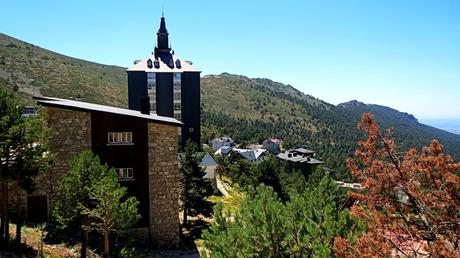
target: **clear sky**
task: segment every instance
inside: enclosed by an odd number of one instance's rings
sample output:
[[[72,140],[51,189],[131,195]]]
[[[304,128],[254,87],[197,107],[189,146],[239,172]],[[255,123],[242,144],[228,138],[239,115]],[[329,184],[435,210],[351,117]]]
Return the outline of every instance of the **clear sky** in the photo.
[[[128,67],[134,60],[145,57],[153,50],[162,10],[165,15],[171,42],[176,54],[190,60],[206,74],[218,74],[224,72],[267,78],[292,85],[304,92],[334,104],[356,99],[366,103],[381,104],[414,114],[417,118],[460,118],[460,1],[402,0],[270,1],[151,1],[78,1],[74,0],[64,1],[12,1],[2,0],[0,14],[0,32],[57,52],[82,59]]]

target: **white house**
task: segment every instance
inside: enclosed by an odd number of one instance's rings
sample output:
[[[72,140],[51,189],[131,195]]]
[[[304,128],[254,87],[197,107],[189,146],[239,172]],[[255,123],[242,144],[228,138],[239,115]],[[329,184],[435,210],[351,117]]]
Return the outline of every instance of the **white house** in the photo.
[[[221,147],[217,150],[215,151],[214,155],[220,155],[225,156],[231,153],[233,149],[233,147],[231,146],[223,146]]]
[[[264,160],[268,159],[268,151],[264,149],[256,149],[252,150],[246,149],[233,148],[233,151],[238,153],[244,158],[252,163],[257,164],[258,164],[264,161]]]

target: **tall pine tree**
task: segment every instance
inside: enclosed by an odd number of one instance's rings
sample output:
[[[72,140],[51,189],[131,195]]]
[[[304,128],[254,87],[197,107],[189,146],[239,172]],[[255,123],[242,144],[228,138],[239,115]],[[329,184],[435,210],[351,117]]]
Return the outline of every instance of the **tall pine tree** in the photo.
[[[209,212],[211,208],[209,202],[205,199],[212,194],[212,187],[210,183],[203,178],[205,174],[204,168],[200,166],[200,162],[203,157],[201,154],[197,153],[197,148],[196,144],[190,141],[186,141],[185,150],[180,159],[181,185],[181,197],[184,220],[183,224],[188,225],[187,215],[196,215],[196,214]]]
[[[0,89],[0,181],[3,192],[3,206],[1,210],[1,237],[7,245],[8,244],[9,234],[9,222],[8,189],[10,185],[17,196],[22,196],[24,191],[30,192],[34,189],[33,179],[37,174],[48,169],[52,155],[48,154],[48,148],[47,143],[49,135],[49,131],[44,126],[44,116],[40,113],[36,115],[26,117],[22,115],[24,108],[19,102],[17,98],[3,89]],[[18,245],[20,243],[23,218],[20,202],[21,198],[16,198],[16,216],[17,224],[16,239]]]

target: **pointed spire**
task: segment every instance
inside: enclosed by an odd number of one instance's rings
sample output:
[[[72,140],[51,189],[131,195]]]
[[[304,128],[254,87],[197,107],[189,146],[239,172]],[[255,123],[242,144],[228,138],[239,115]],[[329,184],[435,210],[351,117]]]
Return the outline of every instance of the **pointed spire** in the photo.
[[[165,19],[163,16],[161,18],[160,27],[157,33],[157,46],[158,52],[163,52],[161,53],[168,52],[171,50],[169,46],[169,34],[166,28]]]
[[[166,30],[165,19],[162,15],[161,20],[160,27],[158,31],[158,33],[168,33],[167,28]]]

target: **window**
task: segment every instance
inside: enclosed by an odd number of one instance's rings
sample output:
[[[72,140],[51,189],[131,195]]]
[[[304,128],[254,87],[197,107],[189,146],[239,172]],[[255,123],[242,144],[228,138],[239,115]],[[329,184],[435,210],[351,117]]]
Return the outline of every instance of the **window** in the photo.
[[[126,144],[132,144],[132,132],[109,132],[108,135],[108,144],[121,144],[119,145]]]
[[[178,120],[181,120],[181,114],[180,113],[178,114],[174,114],[174,118]]]
[[[147,74],[147,86],[149,93],[151,92],[155,92],[156,90],[156,73],[150,72],[148,73]]]
[[[181,103],[174,103],[174,110],[181,110]]]
[[[180,100],[181,98],[181,93],[179,92],[174,92],[174,99],[176,99]]]
[[[173,76],[174,85],[176,85],[180,86],[181,84],[181,73],[174,73]]]
[[[133,173],[133,168],[118,168],[116,169],[118,176],[119,180],[122,181],[134,180]]]

